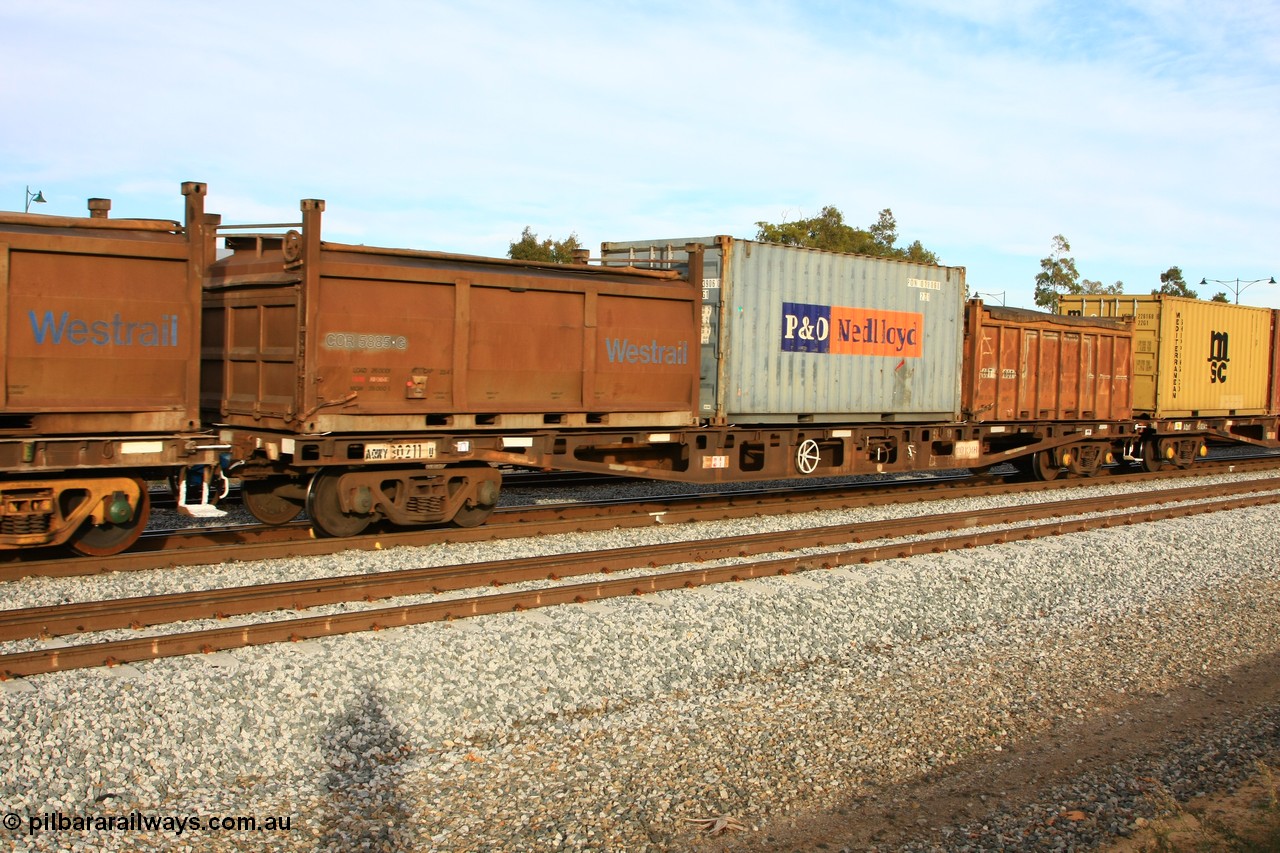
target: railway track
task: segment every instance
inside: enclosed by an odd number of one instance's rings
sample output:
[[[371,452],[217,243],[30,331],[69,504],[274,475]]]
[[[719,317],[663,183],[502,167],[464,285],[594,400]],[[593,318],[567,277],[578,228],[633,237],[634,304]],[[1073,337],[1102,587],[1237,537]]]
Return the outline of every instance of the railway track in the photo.
[[[1045,482],[1020,482],[1009,478],[965,476],[901,481],[792,487],[786,491],[770,488],[722,493],[515,507],[499,509],[488,524],[475,528],[433,528],[413,530],[384,530],[342,539],[316,538],[307,524],[301,522],[279,527],[258,524],[148,532],[130,552],[104,558],[69,560],[60,555],[34,559],[21,557],[0,565],[0,582],[31,576],[61,577],[288,557],[322,556],[349,550],[377,550],[399,546],[423,546],[496,540],[571,532],[862,507],[920,501],[1091,486],[1109,481],[1110,476]],[[1116,475],[1120,481],[1137,483],[1225,473],[1280,469],[1280,457],[1266,456],[1261,458],[1206,461],[1190,469]]]
[[[1176,488],[1156,492],[1065,500],[865,524],[844,525],[578,554],[309,580],[168,595],[67,604],[0,612],[0,641],[16,641],[131,628],[406,596],[431,595],[537,581],[534,587],[510,592],[491,592],[320,615],[280,618],[251,623],[0,654],[0,674],[7,678],[281,642],[669,590],[945,551],[1263,504],[1280,503],[1280,484],[1262,480]],[[567,583],[563,578],[644,569],[641,575]],[[730,564],[678,569],[689,562],[706,563],[725,560]],[[819,553],[795,554],[799,549],[822,549]],[[1104,517],[1079,517],[1090,513],[1107,513]]]

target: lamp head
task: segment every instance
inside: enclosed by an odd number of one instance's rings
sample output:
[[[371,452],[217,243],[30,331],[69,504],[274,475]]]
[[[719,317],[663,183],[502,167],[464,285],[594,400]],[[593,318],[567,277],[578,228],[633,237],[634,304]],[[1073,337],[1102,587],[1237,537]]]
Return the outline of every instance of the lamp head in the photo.
[[[42,191],[38,190],[35,194],[30,191],[29,186],[27,186],[24,198],[24,213],[29,212],[31,203],[47,203],[43,195]]]

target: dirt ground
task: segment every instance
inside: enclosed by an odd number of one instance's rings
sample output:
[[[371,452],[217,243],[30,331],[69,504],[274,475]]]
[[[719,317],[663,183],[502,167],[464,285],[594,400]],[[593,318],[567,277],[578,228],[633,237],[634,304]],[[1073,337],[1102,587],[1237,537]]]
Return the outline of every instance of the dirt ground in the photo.
[[[1142,828],[1132,836],[1101,848],[1106,853],[1190,853],[1194,851],[1280,851],[1280,771],[1274,762],[1264,762],[1257,768],[1258,774],[1232,794],[1201,797],[1184,804],[1168,803],[1169,816],[1142,823]]]
[[[1103,709],[1079,721],[1064,723],[997,753],[941,770],[907,786],[880,791],[876,797],[855,797],[833,809],[789,816],[749,833],[731,833],[707,840],[703,849],[711,851],[843,850],[891,849],[911,841],[943,844],[943,838],[921,823],[959,824],[979,819],[993,810],[1016,813],[1020,806],[1047,801],[1048,791],[1087,770],[1094,773],[1108,766],[1161,755],[1169,743],[1210,729],[1224,719],[1239,718],[1280,704],[1280,656],[1270,656],[1206,684],[1186,687],[1138,700],[1120,694],[1092,704]],[[1128,838],[1116,839],[1103,849],[1115,853],[1198,850],[1278,850],[1276,846],[1249,846],[1257,839],[1274,838],[1274,826],[1280,822],[1276,785],[1280,784],[1280,752],[1256,763],[1254,780],[1233,793],[1225,792],[1182,804],[1156,790],[1153,803],[1168,816],[1138,822],[1140,829]],[[1081,819],[1069,810],[1062,811],[1061,820]]]

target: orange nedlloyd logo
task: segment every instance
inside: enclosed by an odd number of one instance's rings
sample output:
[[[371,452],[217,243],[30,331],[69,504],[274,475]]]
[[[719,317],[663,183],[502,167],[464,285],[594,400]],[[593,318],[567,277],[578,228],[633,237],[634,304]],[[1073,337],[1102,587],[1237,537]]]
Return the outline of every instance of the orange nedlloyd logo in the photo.
[[[791,303],[783,303],[782,351],[815,352],[850,355],[891,356],[902,358],[920,358],[923,352],[923,315],[915,312],[888,311],[876,309]]]

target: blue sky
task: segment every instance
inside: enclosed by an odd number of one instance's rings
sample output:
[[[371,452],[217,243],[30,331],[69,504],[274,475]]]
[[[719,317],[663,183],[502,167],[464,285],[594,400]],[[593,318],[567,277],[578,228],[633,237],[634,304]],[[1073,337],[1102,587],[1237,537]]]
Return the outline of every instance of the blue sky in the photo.
[[[328,240],[502,256],[524,227],[557,240],[573,232],[593,250],[602,241],[755,233],[757,220],[777,222],[813,215],[829,203],[863,227],[889,206],[904,243],[918,239],[950,265],[966,266],[971,290],[1004,294],[1008,304],[1031,306],[1034,277],[1056,234],[1067,236],[1081,276],[1146,294],[1170,265],[1181,266],[1188,281],[1280,275],[1280,5],[1275,2],[998,2],[994,0],[914,0],[910,2],[513,2],[188,2],[9,0],[0,5],[0,207],[20,210],[26,185],[47,196],[40,213],[79,215],[90,195],[114,199],[113,215],[181,218],[180,181],[208,181],[210,209],[229,223],[294,221],[300,198],[325,198]],[[1280,286],[1259,283],[1246,290],[1242,302],[1280,307]]]

